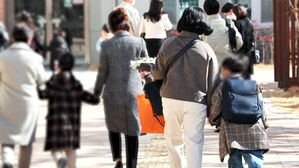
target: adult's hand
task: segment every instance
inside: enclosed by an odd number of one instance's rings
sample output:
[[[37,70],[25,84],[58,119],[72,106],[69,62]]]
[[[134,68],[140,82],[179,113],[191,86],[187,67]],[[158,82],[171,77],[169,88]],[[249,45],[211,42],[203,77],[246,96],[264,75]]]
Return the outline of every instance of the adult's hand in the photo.
[[[149,63],[141,63],[137,68],[137,70],[144,72],[150,72],[151,71],[151,67],[155,64]]]
[[[209,125],[213,127],[214,125],[208,117],[207,120],[207,121]]]

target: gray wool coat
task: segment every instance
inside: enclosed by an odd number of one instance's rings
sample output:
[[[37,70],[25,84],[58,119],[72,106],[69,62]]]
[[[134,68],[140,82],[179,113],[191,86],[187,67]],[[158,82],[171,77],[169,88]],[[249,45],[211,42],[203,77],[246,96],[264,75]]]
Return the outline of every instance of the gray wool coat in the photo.
[[[143,57],[149,57],[146,49],[146,45],[143,39],[135,37],[126,32],[119,32],[112,39],[103,42],[100,57],[100,63],[94,91],[95,95],[104,97],[104,106],[106,125],[108,130],[113,132],[122,133],[131,136],[136,136],[140,134],[140,122],[137,101],[137,95],[143,94],[142,82],[141,77],[138,71],[130,67],[130,61],[135,61]]]

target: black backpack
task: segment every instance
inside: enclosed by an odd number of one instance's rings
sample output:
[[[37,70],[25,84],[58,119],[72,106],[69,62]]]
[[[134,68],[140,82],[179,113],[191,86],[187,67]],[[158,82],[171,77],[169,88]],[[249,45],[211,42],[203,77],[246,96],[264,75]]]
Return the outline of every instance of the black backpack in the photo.
[[[234,22],[230,19],[226,19],[225,22],[226,20],[226,25],[228,29],[229,35],[229,39],[230,47],[232,51],[232,53],[236,53],[238,52],[237,48],[236,33],[235,29],[232,26],[232,22]]]

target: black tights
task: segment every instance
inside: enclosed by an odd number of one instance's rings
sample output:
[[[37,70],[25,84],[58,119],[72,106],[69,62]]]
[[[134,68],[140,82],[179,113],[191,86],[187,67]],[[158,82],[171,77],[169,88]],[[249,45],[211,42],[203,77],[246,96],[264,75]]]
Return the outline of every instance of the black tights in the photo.
[[[137,166],[137,162],[139,143],[138,136],[131,136],[125,135],[126,147],[126,157],[127,155],[126,162],[127,168],[136,168]],[[122,142],[121,135],[122,134],[109,131],[109,138],[114,162],[117,159],[122,159]]]

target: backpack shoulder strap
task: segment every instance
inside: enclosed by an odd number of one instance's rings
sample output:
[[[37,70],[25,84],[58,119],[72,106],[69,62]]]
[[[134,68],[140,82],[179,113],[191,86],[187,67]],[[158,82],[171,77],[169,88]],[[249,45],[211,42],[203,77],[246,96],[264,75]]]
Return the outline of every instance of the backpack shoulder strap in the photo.
[[[225,19],[226,25],[226,27],[231,28],[232,28],[232,23],[231,25],[232,20],[228,19]]]
[[[166,76],[168,72],[181,56],[195,44],[200,40],[196,38],[192,40],[182,49],[171,59],[166,68],[166,71],[165,76]]]

